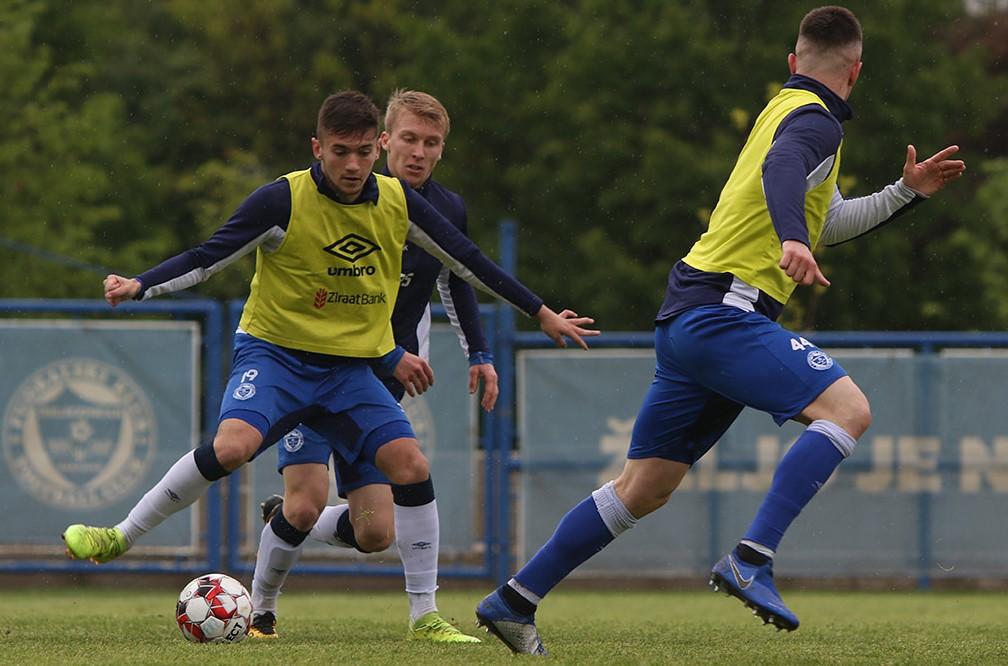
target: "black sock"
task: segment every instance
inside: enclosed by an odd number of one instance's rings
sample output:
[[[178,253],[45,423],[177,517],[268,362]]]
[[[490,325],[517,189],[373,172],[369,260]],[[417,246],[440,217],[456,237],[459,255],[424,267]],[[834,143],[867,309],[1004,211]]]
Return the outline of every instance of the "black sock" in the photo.
[[[292,546],[299,546],[305,539],[309,535],[309,531],[303,531],[299,530],[289,523],[281,511],[277,512],[270,522],[273,532],[281,539]]]
[[[362,549],[356,539],[351,520],[350,519],[350,513],[349,509],[341,514],[337,522],[336,535],[340,540],[361,552],[367,552]]]
[[[508,584],[505,584],[498,588],[506,604],[514,611],[523,615],[533,615],[538,607],[524,597]]]
[[[435,498],[433,486],[431,477],[429,475],[426,480],[418,483],[403,485],[392,484],[391,488],[393,495],[394,503],[400,506],[412,507],[423,506],[432,502]]]
[[[734,550],[734,554],[743,562],[757,566],[761,566],[767,563],[771,558],[759,552],[747,545],[739,543]]]
[[[230,474],[221,464],[217,458],[212,444],[200,447],[194,450],[194,461],[201,475],[209,481],[215,481]]]

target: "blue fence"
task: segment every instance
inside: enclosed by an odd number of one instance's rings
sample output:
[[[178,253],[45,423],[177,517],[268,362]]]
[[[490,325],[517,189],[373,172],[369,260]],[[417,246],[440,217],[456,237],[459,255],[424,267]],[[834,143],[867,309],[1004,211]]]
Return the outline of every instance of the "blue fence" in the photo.
[[[40,532],[52,516],[75,515],[80,522],[113,522],[165,471],[160,461],[117,482],[137,482],[137,489],[96,506],[57,506],[23,484],[25,475],[85,487],[95,475],[124,464],[116,452],[145,446],[143,437],[86,437],[98,426],[117,429],[135,416],[108,407],[129,383],[101,364],[70,363],[86,355],[121,357],[124,375],[167,386],[167,395],[177,397],[190,380],[179,360],[191,340],[198,372],[194,392],[201,398],[190,419],[199,426],[165,453],[173,461],[188,447],[207,443],[213,435],[240,303],[179,300],[130,304],[113,313],[104,302],[0,300],[0,364],[10,385],[0,395],[5,479],[4,512],[24,518],[20,537],[7,531],[0,544],[0,571],[91,571],[196,572],[223,569],[239,574],[252,572],[258,494],[272,472],[247,469],[213,488],[199,509],[177,527],[184,548],[158,542],[101,568],[62,559],[56,531]],[[1008,435],[1002,436],[1000,412],[988,405],[1008,397],[1000,372],[1008,367],[1008,335],[975,333],[828,333],[809,335],[819,346],[831,349],[873,399],[878,436],[863,445],[816,504],[839,527],[837,536],[796,527],[790,564],[795,574],[822,575],[816,564],[823,551],[850,553],[835,570],[842,576],[913,576],[925,587],[938,575],[1008,577],[1008,567],[998,563],[1006,539],[974,534],[949,512],[954,509],[971,520],[998,520],[1008,508]],[[465,502],[476,506],[441,567],[442,576],[508,579],[515,566],[544,541],[560,515],[618,469],[627,430],[654,365],[651,333],[609,333],[591,342],[597,353],[546,351],[552,344],[539,333],[518,332],[512,310],[488,305],[482,310],[497,360],[501,397],[493,414],[482,413],[463,396],[465,419],[477,419],[444,454],[458,480],[470,469],[471,485],[459,484],[468,495],[442,504],[443,523]],[[738,531],[738,515],[748,518],[787,436],[745,416],[689,478],[659,530],[643,526],[584,567],[589,576],[633,573],[694,575],[713,562]],[[332,559],[320,551],[297,568],[305,574],[400,575],[397,558]],[[144,342],[152,321],[190,322],[192,326],[173,329],[180,352]],[[501,241],[502,266],[513,271],[515,263],[514,225],[504,224]],[[151,416],[164,428],[186,420],[181,406],[175,414]],[[847,517],[851,507],[877,514],[875,521]],[[79,434],[88,454],[79,460],[72,448]],[[50,397],[34,399],[47,378],[52,377]],[[45,434],[61,423],[73,436]],[[450,360],[447,352],[437,371],[465,360]],[[955,446],[942,446],[941,436],[956,437]],[[72,333],[59,339],[50,329]],[[981,467],[970,467],[968,452]]]
[[[224,337],[222,307],[212,300],[172,301],[126,304],[114,322],[109,322],[110,308],[102,301],[40,300],[0,300],[1,324],[23,324],[0,327],[0,366],[11,393],[0,400],[4,413],[3,441],[5,489],[12,492],[37,469],[45,470],[39,479],[48,483],[86,489],[95,479],[108,488],[132,484],[145,491],[166,470],[152,467],[138,480],[136,467],[115,467],[111,461],[137,446],[137,423],[155,419],[162,428],[174,418],[171,414],[159,415],[115,411],[143,391],[145,382],[133,381],[119,363],[136,368],[157,366],[159,345],[166,340],[162,330],[151,340],[129,340],[150,330],[150,320],[192,321],[199,329],[183,333],[182,345],[193,344],[195,386],[182,387],[190,395],[202,396],[202,403],[189,411],[193,426],[158,463],[173,462],[185,449],[209,441],[215,431],[224,371],[222,365]],[[23,494],[6,497],[3,509],[10,516],[25,516],[20,534],[9,528],[0,544],[0,571],[94,571],[92,564],[51,557],[61,549],[57,541],[60,528],[46,524],[45,517],[70,516],[69,523],[128,509],[140,495],[111,499],[79,493],[54,501],[22,487]],[[197,548],[153,548],[144,558],[128,558],[102,566],[101,571],[168,572],[186,571],[196,573],[220,569],[222,544],[220,488],[212,485],[205,502],[205,515],[187,514],[183,517],[191,522]],[[50,421],[78,415],[76,425],[90,431],[99,451],[82,462],[59,436],[45,437],[41,407],[51,413]],[[185,372],[183,359],[160,357],[160,362],[167,365],[160,377],[148,377],[148,384]],[[106,438],[109,451],[101,452],[102,440],[94,424],[104,418],[119,436]],[[39,388],[68,395],[70,404],[60,404],[61,394],[36,401]],[[102,471],[120,469],[115,478],[101,480]],[[79,470],[88,466],[99,470],[82,479]],[[23,403],[25,417],[19,417],[18,405]],[[47,341],[50,332],[64,333]],[[129,426],[132,436],[121,434]],[[103,323],[115,323],[115,328],[104,327]],[[106,355],[108,363],[95,358]]]

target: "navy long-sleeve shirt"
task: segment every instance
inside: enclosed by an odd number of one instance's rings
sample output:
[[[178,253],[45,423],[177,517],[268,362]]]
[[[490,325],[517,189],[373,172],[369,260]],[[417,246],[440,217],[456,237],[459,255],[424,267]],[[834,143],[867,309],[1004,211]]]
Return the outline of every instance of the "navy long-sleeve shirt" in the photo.
[[[245,254],[260,246],[267,252],[278,247],[284,238],[291,214],[290,186],[286,179],[279,179],[257,189],[238,208],[231,218],[204,243],[171,258],[138,276],[142,288],[136,299],[143,299],[192,286],[206,279]],[[443,216],[420,194],[403,182],[409,222],[407,239],[411,245],[421,248],[468,282],[509,303],[531,316],[535,315],[543,303],[541,299],[487,258],[460,230],[459,225]],[[464,317],[469,328],[465,338],[475,351],[485,350],[487,344],[475,335],[469,337],[474,319],[479,317],[474,297],[468,307],[463,303],[460,323]],[[337,197],[324,178],[320,164],[315,164],[310,170],[320,192],[338,202]],[[356,202],[377,201],[378,190],[375,178],[371,175]],[[439,186],[433,197],[447,204],[450,192]],[[462,211],[464,227],[464,209],[459,198],[450,205]],[[429,301],[431,290],[429,286],[424,295],[424,306]],[[403,327],[409,317],[403,316]]]

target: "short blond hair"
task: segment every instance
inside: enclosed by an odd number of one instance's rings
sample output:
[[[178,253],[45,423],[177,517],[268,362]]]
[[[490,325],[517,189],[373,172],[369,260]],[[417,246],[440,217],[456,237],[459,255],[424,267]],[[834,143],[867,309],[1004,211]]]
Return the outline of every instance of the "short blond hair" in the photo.
[[[443,131],[446,138],[450,130],[450,121],[447,110],[437,99],[428,93],[410,90],[396,89],[392,93],[388,101],[385,116],[385,130],[391,133],[402,111],[407,111],[433,124]]]

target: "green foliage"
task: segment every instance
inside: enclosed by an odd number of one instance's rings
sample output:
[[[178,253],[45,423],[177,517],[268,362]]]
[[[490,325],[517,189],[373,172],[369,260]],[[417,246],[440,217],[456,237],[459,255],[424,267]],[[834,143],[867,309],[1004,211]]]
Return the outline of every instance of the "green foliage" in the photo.
[[[0,108],[0,296],[97,296],[97,271],[89,272],[24,253],[24,243],[78,261],[131,275],[206,238],[256,186],[308,164],[316,111],[325,94],[343,88],[361,88],[381,103],[396,86],[428,90],[445,102],[455,122],[437,177],[467,197],[472,236],[493,254],[499,218],[519,219],[520,278],[554,305],[592,314],[606,330],[648,328],[662,297],[666,273],[703,230],[755,114],[788,77],[786,58],[805,7],[757,0],[730,1],[503,0],[497,3],[322,0],[305,4],[291,0],[170,0],[166,3],[15,1],[0,4],[0,73],[7,87]],[[963,5],[942,0],[895,0],[885,3],[853,2],[865,28],[865,69],[851,100],[856,116],[847,126],[841,186],[846,196],[865,196],[898,178],[908,142],[924,157],[950,143],[960,143],[970,169],[959,183],[869,238],[818,252],[831,289],[799,289],[784,317],[789,326],[826,329],[997,329],[1008,325],[1008,298],[1000,287],[1004,234],[998,193],[1004,191],[1003,167],[984,164],[986,148],[1004,147],[1006,73],[989,45],[1000,42],[998,21],[964,15]],[[251,267],[247,260],[195,289],[206,296],[241,297],[246,291]]]

